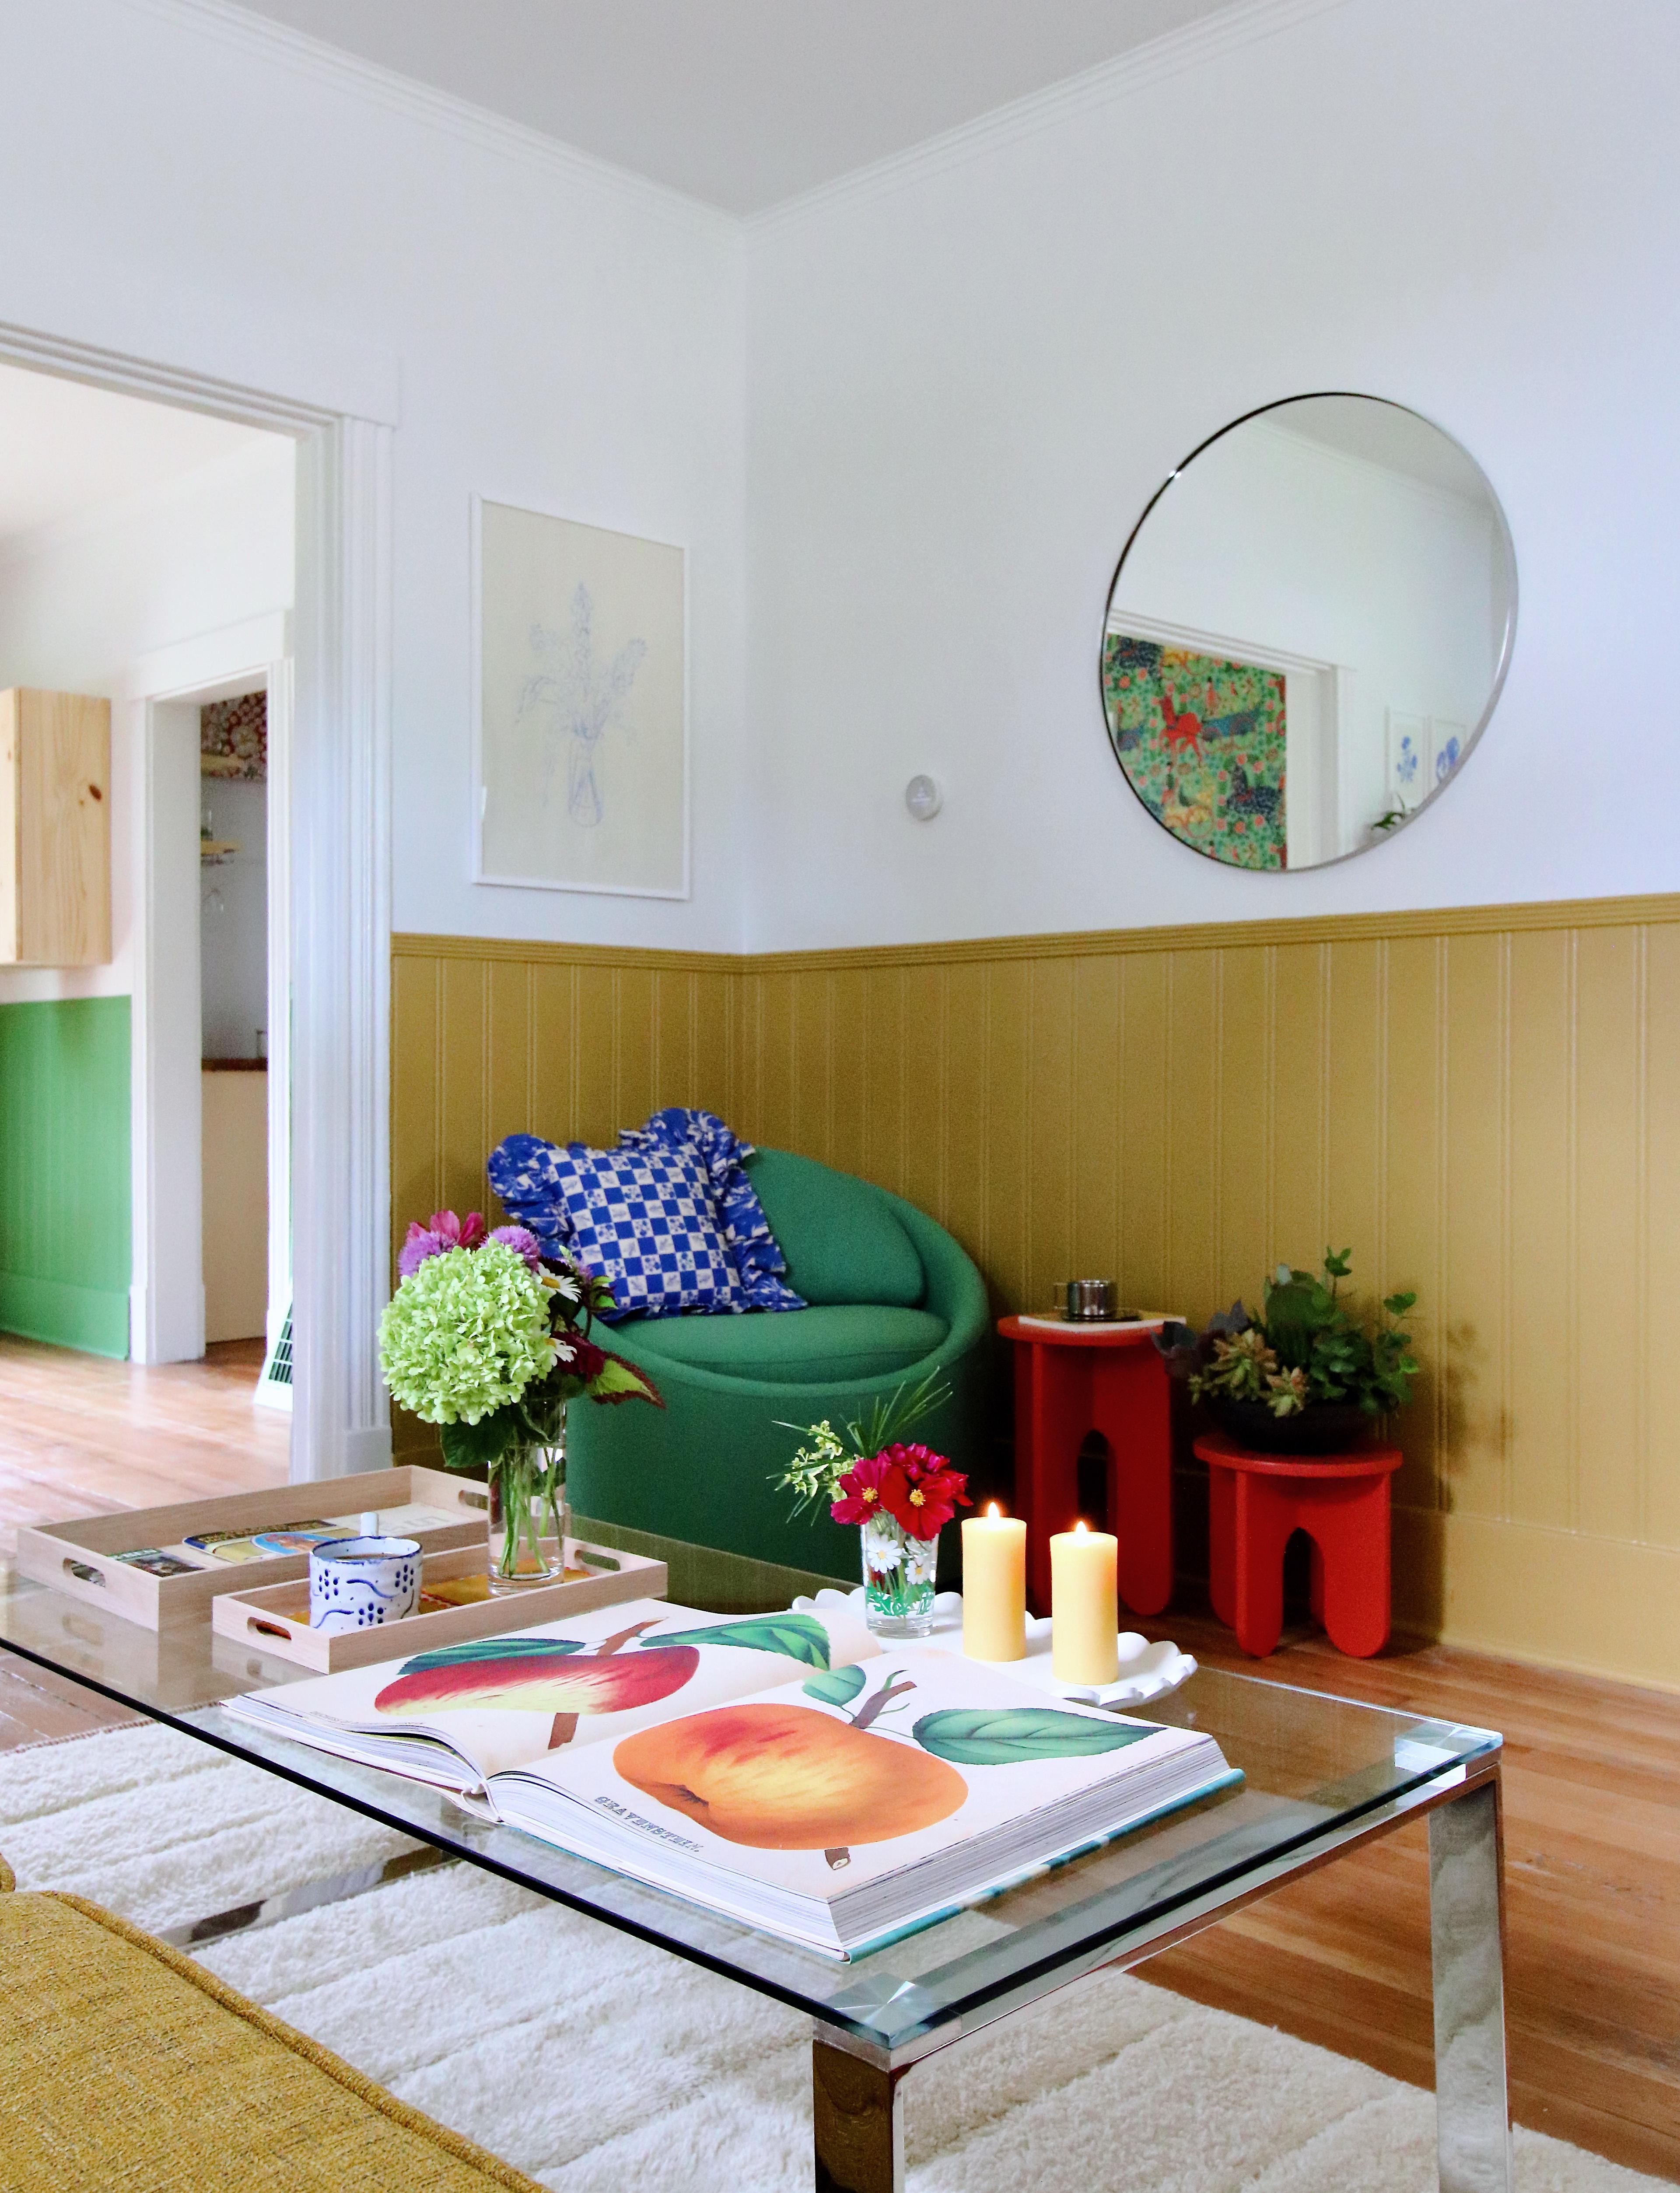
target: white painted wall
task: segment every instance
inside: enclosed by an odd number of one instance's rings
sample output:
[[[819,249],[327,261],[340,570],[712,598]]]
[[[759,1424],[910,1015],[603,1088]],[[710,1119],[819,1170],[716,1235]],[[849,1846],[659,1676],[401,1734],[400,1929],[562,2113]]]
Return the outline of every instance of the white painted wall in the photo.
[[[1118,96],[1060,101],[1038,129],[986,132],[760,221],[752,233],[748,494],[755,845],[747,922],[752,946],[788,948],[1672,890],[1680,753],[1660,709],[1627,701],[1664,690],[1680,469],[1671,365],[1680,343],[1672,212],[1680,188],[1671,87],[1680,77],[1680,12],[1667,1],[1352,0]],[[1505,505],[1516,543],[1522,610],[1503,703],[1447,799],[1386,845],[1337,867],[1280,877],[1217,869],[1155,826],[1123,782],[1104,736],[1095,670],[1104,600],[1118,551],[1155,487],[1204,436],[1260,403],[1325,387],[1367,391],[1404,402],[1446,427],[1479,459]],[[901,804],[905,780],[926,769],[945,787],[942,815],[917,825]]]
[[[419,93],[264,43],[236,14],[197,0],[0,0],[14,107],[0,146],[0,318],[397,421],[393,916],[398,929],[672,946],[798,946],[1666,889],[1680,758],[1654,711],[1619,707],[1615,745],[1592,749],[1609,664],[1620,694],[1660,692],[1671,512],[1680,501],[1669,367],[1680,331],[1669,210],[1680,182],[1666,94],[1680,61],[1680,14],[1665,0],[1366,0],[1276,14],[1274,34],[1105,77],[1101,97],[1058,93],[1031,126],[994,126],[741,230],[723,217]],[[1371,389],[1435,416],[1477,455],[1504,500],[1517,542],[1523,610],[1506,698],[1449,799],[1385,846],[1339,868],[1278,878],[1218,871],[1154,827],[1126,787],[1104,737],[1095,666],[1107,581],[1130,524],[1167,469],[1217,426],[1264,400],[1323,386]],[[468,881],[468,507],[473,491],[690,545],[695,896],[676,904],[475,886]],[[945,785],[944,811],[925,827],[903,811],[904,780],[926,768]]]
[[[273,45],[233,11],[165,0],[0,0],[12,113],[0,142],[0,319],[198,369],[366,417],[394,418],[393,923],[398,929],[727,948],[741,942],[736,860],[743,692],[744,256],[739,229],[725,217],[448,106]],[[468,880],[468,515],[473,492],[689,546],[694,853],[692,901],[670,903],[473,886]]]
[[[235,455],[12,543],[0,552],[0,687],[24,684],[112,697],[112,961],[104,967],[65,970],[0,970],[0,1002],[129,993],[134,987],[134,890],[142,869],[138,798],[144,710],[123,698],[135,690],[142,658],[200,635],[290,608],[293,592],[294,444],[272,436]]]

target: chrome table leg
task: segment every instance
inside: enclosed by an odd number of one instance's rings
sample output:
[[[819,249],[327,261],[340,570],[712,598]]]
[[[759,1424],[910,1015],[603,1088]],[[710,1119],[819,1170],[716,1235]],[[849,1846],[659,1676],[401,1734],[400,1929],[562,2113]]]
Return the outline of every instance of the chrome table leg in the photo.
[[[1504,2011],[1502,1863],[1499,1782],[1494,1778],[1435,1808],[1429,1813],[1431,1931],[1439,2181],[1441,2193],[1510,2193],[1512,2185]]]
[[[906,2072],[886,2070],[817,2039],[813,2043],[813,2121],[816,2193],[903,2193],[905,2166],[902,2103],[898,2091]]]

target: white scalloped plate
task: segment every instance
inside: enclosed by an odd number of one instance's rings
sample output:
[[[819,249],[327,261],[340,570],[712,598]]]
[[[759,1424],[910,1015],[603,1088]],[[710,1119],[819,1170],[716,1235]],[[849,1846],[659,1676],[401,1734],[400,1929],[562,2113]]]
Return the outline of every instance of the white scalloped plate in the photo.
[[[1052,1620],[1029,1617],[1026,1624],[1026,1657],[1019,1662],[998,1663],[1010,1677],[1078,1703],[1122,1708],[1144,1705],[1176,1691],[1197,1670],[1197,1661],[1168,1640],[1151,1642],[1138,1633],[1122,1632],[1118,1638],[1120,1671],[1117,1681],[1098,1688],[1069,1686],[1058,1682],[1052,1669]],[[960,1637],[962,1618],[961,1595],[947,1591],[935,1595],[933,1640]],[[811,1611],[818,1606],[846,1606],[862,1618],[865,1597],[862,1585],[849,1592],[833,1588],[792,1602],[795,1611]]]

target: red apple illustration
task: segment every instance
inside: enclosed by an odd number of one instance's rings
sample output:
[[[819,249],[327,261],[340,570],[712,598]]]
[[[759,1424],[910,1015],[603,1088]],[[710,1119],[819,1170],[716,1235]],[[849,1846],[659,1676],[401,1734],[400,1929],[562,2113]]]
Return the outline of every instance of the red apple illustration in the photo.
[[[628,1653],[618,1649],[655,1623],[650,1619],[615,1635],[588,1652],[566,1640],[502,1640],[476,1646],[446,1648],[408,1663],[396,1679],[376,1693],[375,1710],[395,1717],[412,1718],[439,1711],[499,1710],[551,1713],[555,1716],[549,1749],[571,1740],[579,1715],[624,1712],[657,1702],[675,1692],[691,1680],[699,1663],[699,1652],[691,1646],[651,1646]]]

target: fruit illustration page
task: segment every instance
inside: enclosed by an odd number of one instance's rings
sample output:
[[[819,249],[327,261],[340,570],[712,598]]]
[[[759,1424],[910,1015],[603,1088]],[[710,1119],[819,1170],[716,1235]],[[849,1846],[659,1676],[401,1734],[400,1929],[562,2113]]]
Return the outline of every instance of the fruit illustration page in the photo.
[[[663,1877],[697,1864],[823,1903],[1014,1823],[1024,1824],[1035,1858],[1058,1856],[1076,1838],[1058,1840],[1057,1814],[1069,1822],[1091,1812],[1075,1801],[1110,1784],[1145,1790],[1193,1755],[1207,1755],[1216,1774],[1224,1765],[1206,1738],[1047,1698],[992,1669],[932,1648],[911,1646],[809,1675],[777,1688],[659,1721],[572,1757],[553,1754],[497,1790],[504,1816],[524,1826],[540,1818],[565,1843],[572,1807],[536,1807],[526,1798],[538,1783],[552,1785],[591,1816],[583,1832],[593,1856],[611,1822],[617,1863],[634,1872],[638,1851],[658,1852]],[[1052,1824],[1042,1835],[1029,1824],[1045,1814]]]
[[[450,1646],[259,1694],[289,1717],[368,1733],[439,1738],[485,1775],[632,1733],[671,1714],[705,1707],[798,1676],[843,1673],[878,1649],[862,1623],[843,1610],[731,1618],[708,1614],[651,1600],[601,1608],[566,1621]]]

